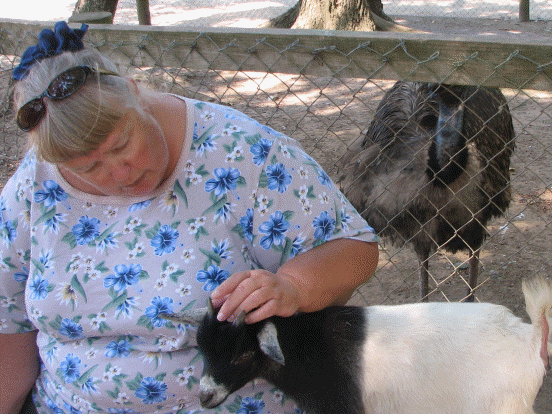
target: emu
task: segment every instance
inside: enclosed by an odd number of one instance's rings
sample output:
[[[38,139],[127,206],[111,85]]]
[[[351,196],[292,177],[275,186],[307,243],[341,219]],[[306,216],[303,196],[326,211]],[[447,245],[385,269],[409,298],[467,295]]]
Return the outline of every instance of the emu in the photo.
[[[470,254],[468,301],[474,301],[473,293],[478,277],[479,250],[487,235],[486,226],[491,218],[503,215],[511,200],[510,177],[510,159],[514,149],[514,127],[505,97],[498,89],[492,88],[452,86],[411,82],[397,82],[383,97],[364,139],[354,145],[338,164],[338,182],[343,193],[376,231],[395,246],[412,245],[420,263],[420,289],[422,300],[428,300],[428,270],[429,258],[439,247],[454,253],[463,249]]]
[[[264,378],[292,398],[310,414],[438,414],[446,413],[465,414],[534,414],[532,406],[548,366],[549,331],[552,303],[552,284],[542,276],[523,281],[523,291],[531,324],[525,323],[503,306],[486,303],[455,303],[437,302],[390,306],[352,307],[331,307],[315,312],[283,318],[273,317],[254,324],[244,324],[244,314],[233,323],[218,321],[213,307],[193,313],[189,310],[161,317],[178,323],[198,325],[197,342],[204,361],[199,397],[203,408],[214,408],[222,403],[229,395],[257,377]]]

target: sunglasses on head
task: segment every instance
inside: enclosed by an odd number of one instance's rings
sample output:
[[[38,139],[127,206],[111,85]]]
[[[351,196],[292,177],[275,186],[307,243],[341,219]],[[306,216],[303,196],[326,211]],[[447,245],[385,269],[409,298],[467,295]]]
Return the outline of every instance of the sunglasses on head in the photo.
[[[86,82],[89,75],[96,73],[99,75],[108,75],[119,76],[117,73],[100,68],[96,69],[86,66],[77,66],[66,70],[53,79],[47,88],[40,96],[29,101],[20,108],[17,114],[16,121],[19,128],[26,132],[32,130],[42,119],[46,111],[46,106],[44,102],[44,97],[54,100],[61,100],[70,96],[80,89]]]

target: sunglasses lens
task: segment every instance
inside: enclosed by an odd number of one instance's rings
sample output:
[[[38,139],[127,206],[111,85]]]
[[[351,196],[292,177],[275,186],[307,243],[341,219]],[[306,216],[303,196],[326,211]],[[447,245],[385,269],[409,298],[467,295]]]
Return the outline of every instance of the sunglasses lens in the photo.
[[[41,98],[37,98],[28,102],[18,111],[16,121],[18,126],[24,131],[29,131],[37,125],[44,115],[45,111],[45,106]]]
[[[51,99],[63,99],[71,95],[81,87],[86,82],[87,73],[80,67],[74,67],[62,73],[51,82],[45,94]]]

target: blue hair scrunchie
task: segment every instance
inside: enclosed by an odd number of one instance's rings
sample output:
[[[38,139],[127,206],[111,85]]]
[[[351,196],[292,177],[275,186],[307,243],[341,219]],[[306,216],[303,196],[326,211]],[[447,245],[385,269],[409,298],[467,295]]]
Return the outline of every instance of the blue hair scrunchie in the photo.
[[[55,24],[53,32],[51,29],[44,29],[39,33],[37,45],[28,47],[21,57],[20,63],[13,71],[13,80],[23,80],[28,74],[30,69],[37,61],[60,54],[66,51],[78,51],[84,49],[84,45],[82,40],[89,26],[83,23],[80,29],[71,29],[64,20]]]

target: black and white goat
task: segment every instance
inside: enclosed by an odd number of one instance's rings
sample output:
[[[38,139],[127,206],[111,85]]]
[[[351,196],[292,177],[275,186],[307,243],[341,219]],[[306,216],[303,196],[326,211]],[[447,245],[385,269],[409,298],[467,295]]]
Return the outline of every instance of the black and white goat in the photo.
[[[223,402],[229,395],[257,377],[262,377],[296,400],[300,407],[310,414],[441,414],[445,413],[466,414],[513,414],[534,413],[532,406],[548,366],[549,327],[552,314],[552,282],[541,277],[523,281],[523,291],[531,324],[525,323],[503,306],[486,303],[422,303],[392,306],[350,307],[331,307],[317,312],[301,314],[287,318],[275,317],[247,326],[240,317],[235,323],[218,322],[212,306],[195,314],[188,311],[162,317],[179,323],[198,325],[197,341],[204,360],[204,370],[200,384],[200,400],[204,408],[214,408]]]

